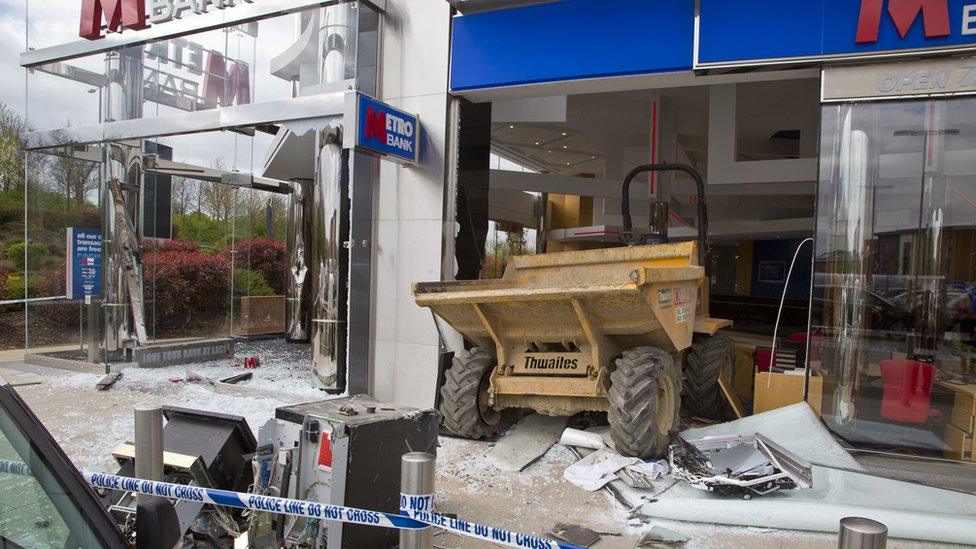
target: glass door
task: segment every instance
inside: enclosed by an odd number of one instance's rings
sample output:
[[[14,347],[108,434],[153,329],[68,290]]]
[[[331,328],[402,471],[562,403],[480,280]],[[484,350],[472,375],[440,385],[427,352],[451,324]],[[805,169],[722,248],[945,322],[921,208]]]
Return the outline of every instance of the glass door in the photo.
[[[964,459],[973,452],[973,412],[963,407],[976,391],[976,126],[976,98],[947,99],[826,105],[823,109],[810,364],[824,376],[823,417],[838,435],[856,445],[898,452]]]

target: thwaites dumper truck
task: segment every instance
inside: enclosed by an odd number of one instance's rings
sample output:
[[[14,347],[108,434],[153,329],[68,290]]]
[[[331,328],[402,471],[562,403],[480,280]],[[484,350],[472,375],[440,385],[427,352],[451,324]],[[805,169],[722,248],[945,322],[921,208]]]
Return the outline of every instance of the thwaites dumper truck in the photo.
[[[613,440],[620,453],[643,458],[665,456],[672,431],[677,429],[682,402],[695,416],[722,417],[728,408],[717,381],[720,375],[730,376],[734,361],[734,346],[729,338],[716,332],[732,322],[706,317],[699,307],[699,295],[708,296],[704,266],[707,242],[707,216],[702,179],[692,168],[672,163],[637,167],[624,180],[624,198],[635,175],[645,171],[680,170],[692,175],[699,187],[699,242],[667,243],[667,203],[653,204],[651,235],[633,232],[628,200],[623,201],[625,247],[511,257],[502,279],[470,281],[419,283],[413,286],[417,304],[430,308],[476,347],[447,370],[440,408],[447,431],[468,438],[489,438],[511,424],[520,410],[529,409],[548,415],[572,415],[585,411],[607,411]]]

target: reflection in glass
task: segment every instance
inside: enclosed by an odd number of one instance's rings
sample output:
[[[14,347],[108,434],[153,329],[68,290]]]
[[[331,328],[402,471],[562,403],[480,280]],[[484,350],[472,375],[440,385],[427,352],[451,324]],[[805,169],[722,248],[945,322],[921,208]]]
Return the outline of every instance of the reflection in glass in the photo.
[[[954,407],[976,392],[976,199],[976,99],[941,100],[835,105],[823,107],[820,181],[810,357],[812,366],[825,377],[824,418],[839,435],[856,445],[901,452],[961,458],[959,439],[972,436],[973,423]]]

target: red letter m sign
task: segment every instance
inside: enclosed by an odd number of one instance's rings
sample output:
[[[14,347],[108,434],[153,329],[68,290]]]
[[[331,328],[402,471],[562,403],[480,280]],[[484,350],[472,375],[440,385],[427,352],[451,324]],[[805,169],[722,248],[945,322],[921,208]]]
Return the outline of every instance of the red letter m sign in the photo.
[[[923,20],[925,36],[929,38],[935,38],[949,36],[950,32],[950,26],[948,8],[948,0],[888,0],[888,12],[901,37],[905,38],[910,28],[921,12]],[[855,43],[861,44],[877,42],[883,9],[884,0],[862,0]]]
[[[386,143],[386,113],[381,111],[376,111],[373,107],[367,106],[366,118],[364,132],[365,130],[365,139],[374,139],[383,143]]]
[[[109,32],[119,32],[123,29],[137,30],[147,28],[146,19],[145,0],[82,0],[81,22],[79,36],[93,41],[102,37],[101,27],[103,16]]]

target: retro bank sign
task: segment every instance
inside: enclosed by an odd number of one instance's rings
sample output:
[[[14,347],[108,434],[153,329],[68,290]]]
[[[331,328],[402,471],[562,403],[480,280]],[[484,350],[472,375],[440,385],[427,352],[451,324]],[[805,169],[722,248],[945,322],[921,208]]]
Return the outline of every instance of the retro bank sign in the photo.
[[[245,3],[251,4],[255,0],[82,0],[81,18],[79,35],[92,41],[103,37],[103,21],[107,32],[120,32],[124,29],[137,30],[148,28],[152,24],[160,24],[189,15],[197,15],[206,13],[211,10],[221,10]]]
[[[697,30],[699,47],[696,52],[695,67],[761,64],[856,58],[887,57],[903,54],[976,50],[976,0],[808,0],[787,2],[780,0],[752,0],[736,2],[725,0],[700,0],[700,18]]]
[[[356,146],[382,155],[389,159],[403,163],[417,164],[420,126],[418,117],[395,108],[363,94],[356,94]]]

